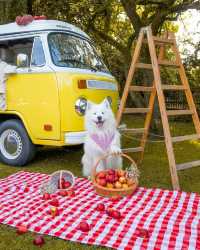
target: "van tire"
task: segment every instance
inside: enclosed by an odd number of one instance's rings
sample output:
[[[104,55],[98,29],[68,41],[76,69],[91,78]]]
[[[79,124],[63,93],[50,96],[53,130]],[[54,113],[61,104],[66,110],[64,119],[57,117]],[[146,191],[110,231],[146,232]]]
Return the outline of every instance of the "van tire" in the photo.
[[[32,143],[24,126],[20,120],[15,119],[11,119],[4,122],[0,124],[0,161],[1,161],[6,164],[16,166],[23,166],[25,165],[33,159],[35,155],[36,149],[35,145]]]

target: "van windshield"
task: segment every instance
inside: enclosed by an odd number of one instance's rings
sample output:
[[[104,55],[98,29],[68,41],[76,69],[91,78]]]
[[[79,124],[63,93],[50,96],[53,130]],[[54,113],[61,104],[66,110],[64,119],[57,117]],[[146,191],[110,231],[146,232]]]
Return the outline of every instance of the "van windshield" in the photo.
[[[50,33],[48,39],[49,47],[53,63],[57,66],[62,67],[79,68],[84,69],[88,69],[96,71],[100,71],[104,72],[109,73],[108,69],[107,68],[100,57],[98,55],[96,51],[92,45],[86,40],[82,38],[77,37],[73,35],[64,33]]]

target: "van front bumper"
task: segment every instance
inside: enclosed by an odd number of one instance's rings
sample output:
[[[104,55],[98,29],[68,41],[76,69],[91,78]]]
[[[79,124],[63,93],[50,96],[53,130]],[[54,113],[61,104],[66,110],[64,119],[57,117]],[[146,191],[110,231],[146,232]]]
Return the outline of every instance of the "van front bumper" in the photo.
[[[78,132],[70,132],[64,133],[64,141],[66,145],[74,145],[83,144],[85,140],[86,135],[86,131],[82,131]]]

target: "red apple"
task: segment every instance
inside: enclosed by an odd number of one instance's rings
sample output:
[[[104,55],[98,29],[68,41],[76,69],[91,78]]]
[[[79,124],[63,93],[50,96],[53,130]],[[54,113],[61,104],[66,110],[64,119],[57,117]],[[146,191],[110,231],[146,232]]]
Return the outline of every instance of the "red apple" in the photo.
[[[120,219],[121,217],[121,213],[119,211],[115,210],[113,211],[112,212],[112,217],[116,219]]]
[[[121,217],[121,213],[118,211],[114,209],[110,208],[108,208],[106,212],[108,216],[109,216],[115,219],[120,219]]]
[[[110,175],[110,174],[106,176],[106,181],[110,183],[114,183],[115,181],[115,176],[114,175]]]
[[[105,178],[106,176],[105,172],[102,171],[97,174],[97,178],[102,179],[100,178]]]
[[[107,171],[109,175],[114,175],[115,174],[115,170],[114,169],[110,169]]]
[[[17,228],[17,233],[20,235],[26,233],[28,231],[27,226],[22,224],[23,225],[19,225]]]
[[[88,232],[90,229],[90,227],[88,223],[86,222],[82,222],[79,224],[79,228],[78,226],[79,230],[80,230],[84,232]]]
[[[41,246],[40,247],[45,243],[43,236],[36,236],[34,240],[33,239],[33,244],[37,246]]]
[[[97,182],[100,186],[106,186],[106,183],[107,185],[106,179],[98,179]]]
[[[51,199],[51,197],[49,193],[44,193],[42,198],[43,200],[47,200]]]
[[[96,208],[97,211],[105,211],[105,205],[103,203],[99,203]]]
[[[75,191],[72,189],[67,191],[68,196],[73,197],[75,197]]]
[[[29,192],[29,188],[30,187],[26,186],[25,185],[24,192]]]
[[[138,236],[142,238],[149,238],[149,233],[147,229],[141,228],[142,229],[138,229]]]
[[[68,181],[65,181],[64,186],[65,189],[68,189],[71,185],[72,184]]]
[[[64,197],[68,196],[68,192],[65,190],[60,190],[59,193],[60,196]]]
[[[57,207],[59,206],[59,201],[55,198],[56,199],[52,199],[49,203],[51,205]]]

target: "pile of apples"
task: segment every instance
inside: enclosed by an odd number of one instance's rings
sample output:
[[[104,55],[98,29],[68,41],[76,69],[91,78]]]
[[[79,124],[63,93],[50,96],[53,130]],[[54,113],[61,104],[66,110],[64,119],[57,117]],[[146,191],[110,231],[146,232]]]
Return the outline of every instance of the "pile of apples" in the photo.
[[[100,186],[105,187],[111,189],[126,189],[135,184],[135,180],[127,177],[127,172],[121,169],[109,169],[107,170],[101,171],[97,173],[96,177],[96,181]]]

